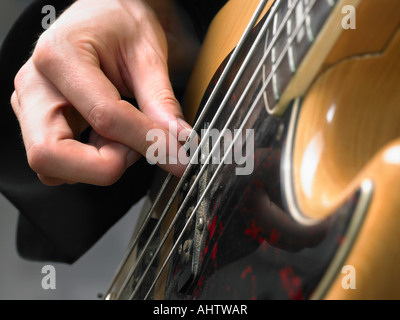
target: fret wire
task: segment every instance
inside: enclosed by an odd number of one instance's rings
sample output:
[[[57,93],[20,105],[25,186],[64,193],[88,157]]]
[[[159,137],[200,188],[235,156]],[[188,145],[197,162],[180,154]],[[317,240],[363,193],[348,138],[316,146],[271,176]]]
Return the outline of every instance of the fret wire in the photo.
[[[311,5],[307,6],[304,16],[298,26],[297,25],[293,32],[289,37],[287,42],[282,50],[282,52],[277,60],[276,64],[279,66],[283,59],[286,53],[288,53],[290,48],[291,48],[292,43],[297,35],[298,32],[303,28],[309,14],[313,8],[316,2],[316,0],[310,0]],[[270,73],[269,78],[274,77]]]
[[[196,132],[216,96],[217,91],[222,87],[222,84],[228,76],[231,69],[236,61],[243,46],[261,14],[268,0],[261,0],[250,22],[242,36],[237,46],[231,56],[214,89],[204,107],[193,128],[192,134],[189,136],[190,141],[194,137]],[[171,199],[175,198],[183,182],[190,171],[192,163],[190,163],[183,175],[175,190]],[[119,292],[120,295],[124,292],[129,281],[137,267],[138,263],[137,262],[132,269]],[[173,201],[170,201],[159,220],[159,222],[156,226],[154,231],[158,229],[160,224],[166,215]],[[142,251],[141,259],[150,242],[154,237],[156,232],[153,232],[149,240]],[[198,150],[200,150],[201,144],[193,157],[194,158],[198,154]],[[150,210],[147,217],[151,217],[152,212]],[[165,191],[165,188],[159,192],[159,195]],[[135,246],[131,246],[131,252]],[[154,211],[155,203],[152,207]],[[139,235],[135,238],[139,239]],[[130,252],[127,257],[132,253]],[[280,0],[277,1],[279,4]]]
[[[225,160],[228,154],[227,152],[224,157],[223,161],[221,161],[203,193],[200,198],[196,206],[193,210],[174,245],[169,254],[165,260],[161,268],[153,282],[145,297],[146,300],[147,298],[154,287],[165,268],[167,264],[171,258],[172,254],[176,249],[178,244],[180,241],[190,222],[193,218],[201,202],[204,198],[210,187],[215,179]],[[263,96],[263,93],[272,77],[272,73],[270,73],[267,79],[262,88],[258,94],[254,102],[246,116],[238,132],[240,132],[243,128],[247,122],[255,108]],[[294,31],[294,35],[291,40],[289,39],[288,43],[285,47],[286,51],[283,50],[277,62],[281,62],[287,50],[297,33],[301,29],[302,25],[299,24]],[[306,15],[310,12],[314,5],[317,0],[313,0],[311,6],[305,11]],[[239,136],[239,133],[234,137],[235,138],[230,147],[235,143]],[[301,20],[304,22],[306,17]],[[150,264],[154,263],[152,261]]]

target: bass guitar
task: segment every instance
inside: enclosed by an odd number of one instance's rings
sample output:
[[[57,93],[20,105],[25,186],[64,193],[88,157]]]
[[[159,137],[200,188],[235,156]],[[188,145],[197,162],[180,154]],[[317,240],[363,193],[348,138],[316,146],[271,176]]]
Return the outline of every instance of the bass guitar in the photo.
[[[191,161],[181,180],[169,175],[155,185],[158,192],[149,202],[107,293],[108,299],[400,299],[400,53],[400,0],[230,0],[213,20],[189,82],[184,102],[186,114],[196,133],[202,132],[199,144],[191,156]],[[196,140],[192,135],[186,145]]]

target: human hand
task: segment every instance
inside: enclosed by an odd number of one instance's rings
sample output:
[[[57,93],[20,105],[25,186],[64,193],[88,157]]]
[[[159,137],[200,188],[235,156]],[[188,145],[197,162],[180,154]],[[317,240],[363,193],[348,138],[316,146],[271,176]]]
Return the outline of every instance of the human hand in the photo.
[[[15,90],[11,98],[12,106],[20,124],[29,164],[44,184],[51,185],[80,182],[98,185],[111,185],[119,179],[128,167],[138,160],[154,142],[145,140],[148,130],[157,129],[164,130],[167,137],[169,125],[173,122],[177,125],[178,134],[190,128],[183,120],[182,111],[174,95],[169,77],[167,39],[158,18],[153,9],[168,4],[167,0],[79,0],[63,13],[39,39],[32,56],[15,77]],[[181,176],[186,166],[179,164],[159,164],[163,168],[177,176]],[[90,125],[93,129],[87,145],[75,139]],[[121,95],[136,98],[139,109],[121,99]],[[167,150],[175,150],[178,154],[181,147],[179,140],[168,143],[176,143],[176,147],[170,148],[166,145],[167,155],[177,159],[177,155],[169,155]],[[169,28],[178,28],[173,24],[169,24]]]

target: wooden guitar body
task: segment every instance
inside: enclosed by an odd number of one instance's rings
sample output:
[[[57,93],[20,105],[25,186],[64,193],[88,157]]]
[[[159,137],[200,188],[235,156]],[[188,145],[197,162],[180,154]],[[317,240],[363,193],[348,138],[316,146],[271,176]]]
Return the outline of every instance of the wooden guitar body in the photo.
[[[162,222],[153,243],[148,245],[158,257],[150,261],[150,279],[141,280],[145,265],[132,270],[141,258],[140,249],[149,249],[141,242],[127,260],[109,292],[121,298],[194,299],[400,299],[400,125],[400,2],[396,0],[319,0],[317,9],[325,12],[327,18],[318,23],[305,14],[304,27],[295,20],[300,18],[293,13],[293,23],[310,43],[302,58],[291,57],[291,47],[278,39],[274,46],[275,27],[263,29],[265,21],[279,21],[289,11],[277,9],[273,1],[268,1],[263,14],[222,84],[218,83],[259,1],[230,0],[213,21],[188,86],[185,102],[186,117],[194,124],[214,93],[212,106],[201,117],[201,129],[211,124],[218,130],[229,129],[253,130],[254,135],[241,143],[242,151],[252,142],[254,166],[251,174],[238,175],[235,164],[211,165],[202,171],[202,165],[191,171],[165,218],[161,213],[168,200],[154,210],[152,220]],[[341,9],[348,4],[356,9],[356,29],[344,29],[342,22],[348,12]],[[269,50],[278,56],[283,51],[281,65],[286,61],[291,68],[283,68],[277,61],[261,60]],[[261,43],[241,73],[253,44]],[[322,7],[327,3],[333,6],[331,11]],[[295,29],[281,20],[287,30]],[[155,224],[147,228],[146,239]],[[134,289],[139,282],[144,288]],[[173,179],[173,189],[179,182]],[[302,41],[298,35],[293,41]]]

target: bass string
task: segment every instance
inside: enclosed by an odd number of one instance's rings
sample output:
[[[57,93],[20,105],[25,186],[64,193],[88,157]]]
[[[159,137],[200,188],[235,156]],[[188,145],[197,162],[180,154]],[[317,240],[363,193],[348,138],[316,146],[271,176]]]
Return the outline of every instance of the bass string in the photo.
[[[238,44],[232,54],[215,87],[205,105],[193,128],[192,133],[198,130],[213,102],[217,96],[218,91],[221,91],[222,85],[229,75],[230,71],[235,63],[243,47],[246,40],[249,36],[253,28],[261,14],[268,0],[261,0],[251,20]],[[122,269],[131,255],[154,211],[172,178],[172,174],[168,174],[166,180],[158,194],[152,206],[142,221],[140,228],[134,239],[128,247],[128,249],[118,269],[108,290],[108,295],[111,293],[116,282],[117,277],[121,274]],[[117,295],[118,298],[123,294],[131,278],[144,255],[144,254],[155,235],[166,215],[171,205],[179,190],[181,189],[183,181],[185,181],[191,170],[192,164],[191,162],[185,171],[172,196],[171,197],[171,201],[167,204],[166,208],[160,217],[155,229],[143,249],[134,266],[129,273]],[[194,135],[190,135],[189,140],[190,141],[196,136]],[[278,0],[276,2],[278,3],[282,0]],[[200,143],[200,145],[198,149],[202,148]],[[197,149],[196,152],[198,154]]]
[[[164,192],[159,192],[156,197],[151,207],[142,221],[134,239],[128,245],[127,249],[115,274],[112,281],[109,286],[106,292],[107,292],[106,296],[108,296],[112,291],[115,285],[118,278],[122,272],[138,242],[140,237],[144,231],[150,220],[152,215],[162,196]],[[169,184],[172,178],[172,174],[169,174],[164,181],[161,190],[165,190]]]
[[[210,186],[214,180],[224,161],[222,161],[220,165],[209,184],[206,190],[203,194],[196,207],[193,211],[191,216],[189,218],[187,224],[184,228],[177,240],[174,247],[171,251],[158,275],[155,280],[152,287],[153,287],[159,276],[163,270],[166,264],[170,258],[172,253],[176,248],[176,244],[179,243],[180,239],[182,235],[185,231],[187,227],[187,226],[193,218],[196,211],[200,203],[203,199]],[[271,81],[272,73],[270,73],[269,77],[268,77],[263,89],[261,91],[261,95],[265,89],[269,82]],[[261,63],[260,62],[259,69],[260,69],[271,48],[269,48],[265,53]],[[287,46],[287,48],[282,52],[280,57],[278,60],[278,62],[282,61],[284,55],[287,51],[289,46]],[[242,130],[244,125],[246,122],[247,124],[248,119],[252,112],[253,111],[249,112],[249,113],[241,127]],[[237,141],[238,137],[238,135],[237,135],[231,146]],[[299,26],[295,32],[293,33],[297,34],[297,33],[300,28]],[[313,6],[315,2],[315,0],[314,1],[312,5],[309,9],[310,11]],[[287,15],[288,18],[289,17],[291,12],[290,11]],[[235,110],[234,113],[238,110],[238,105]],[[226,159],[227,154],[226,153],[224,160]],[[293,42],[293,36],[292,39],[289,43],[290,44],[292,40]],[[274,44],[274,40],[270,43]],[[256,104],[255,104],[252,109],[253,110]],[[149,292],[153,289],[151,288],[150,288]],[[213,150],[210,155],[211,156],[213,152]],[[179,215],[179,209],[177,215]],[[164,245],[162,243],[160,246]],[[150,266],[151,264],[153,262],[150,262]],[[259,101],[259,98],[256,100]],[[254,81],[250,81],[250,83],[252,82]],[[283,20],[287,20],[287,18],[286,19]],[[283,23],[282,26],[284,25]],[[279,36],[279,31],[278,34]]]
[[[194,219],[195,214],[198,209],[200,204],[209,190],[227,157],[228,153],[226,153],[222,161],[221,161],[203,193],[198,201],[196,206],[193,210],[176,241],[169,254],[165,260],[148,291],[145,297],[147,299],[161,275],[176,249],[178,245],[181,240],[184,233],[187,229],[190,224],[190,221]],[[273,73],[270,73],[257,96],[254,102],[248,112],[239,129],[239,133],[243,129],[250,117],[255,108],[263,96],[263,93],[272,79]],[[301,23],[295,29],[289,39],[282,52],[278,58],[277,63],[281,63],[283,59],[294,39],[302,27]],[[301,22],[302,24],[305,20],[306,16],[310,13],[316,2],[316,0],[312,0],[311,5],[306,9],[304,18]],[[236,142],[239,136],[238,133],[231,144],[230,149]],[[134,298],[133,294],[130,299]],[[152,265],[154,258],[151,263]]]
[[[182,209],[186,204],[191,194],[199,180],[199,178],[204,171],[206,167],[203,166],[197,178],[194,182],[185,199],[181,205],[181,207],[176,214],[166,233],[164,237],[161,241],[159,246],[156,250],[156,252],[152,254],[154,258],[151,260],[139,281],[136,285],[136,289],[132,296],[135,296],[141,285],[151,266],[156,256],[158,255],[159,251],[164,244],[169,235],[177,221],[182,211]],[[215,122],[219,116],[215,116],[214,119],[206,133],[206,137],[208,137],[209,133]],[[195,158],[201,148],[203,144],[202,143],[193,157]],[[239,71],[237,78],[238,81],[241,73]],[[228,91],[226,98],[229,98],[230,94]],[[261,39],[262,33],[259,35],[259,39]],[[243,67],[247,64],[244,62],[242,66]],[[232,121],[228,120],[228,125]],[[220,106],[219,111],[223,110]],[[248,55],[249,60],[251,55]],[[201,142],[204,143],[205,139]],[[170,208],[166,208],[167,211]],[[265,28],[267,25],[265,23]],[[239,109],[237,107],[236,111]],[[228,99],[224,100],[227,101]]]
[[[267,81],[264,87],[265,89],[266,85],[270,82],[270,76],[268,80],[267,78]],[[236,136],[234,141],[233,144],[235,143],[238,137],[239,136]],[[283,57],[286,51],[286,50],[282,53],[282,57]],[[204,194],[200,201],[201,202],[204,197]],[[194,215],[194,211],[192,216],[193,217]],[[261,90],[263,91],[266,89]],[[248,113],[250,114],[253,112]],[[248,120],[244,121],[247,122],[247,121]],[[197,210],[197,209],[198,208],[194,209]],[[281,60],[283,59],[278,59]],[[214,180],[213,178],[212,181]],[[179,242],[178,240],[177,242]],[[267,54],[266,55],[267,57]],[[271,75],[272,77],[272,74]],[[243,129],[243,126],[242,127]],[[214,177],[215,179],[215,176]]]
[[[171,229],[175,224],[180,214],[180,211],[176,216],[174,221],[171,223],[171,227],[170,228],[167,232],[167,234],[169,234],[171,230]],[[162,243],[157,250],[156,254],[154,255],[155,257],[158,253],[158,249],[160,249],[166,238],[165,238],[160,242]],[[143,276],[142,278],[137,285],[137,288],[139,288],[141,283],[144,278]],[[168,205],[167,208],[165,210],[166,212],[169,208],[169,206]],[[176,195],[176,193],[175,193],[172,198],[174,198]],[[147,273],[148,269],[145,271],[145,275]],[[202,144],[199,149],[200,151]],[[196,180],[195,185],[197,182]],[[178,185],[177,190],[179,187]],[[217,118],[216,116],[215,120]],[[197,151],[196,155],[198,153]],[[188,192],[191,193],[191,191]]]

